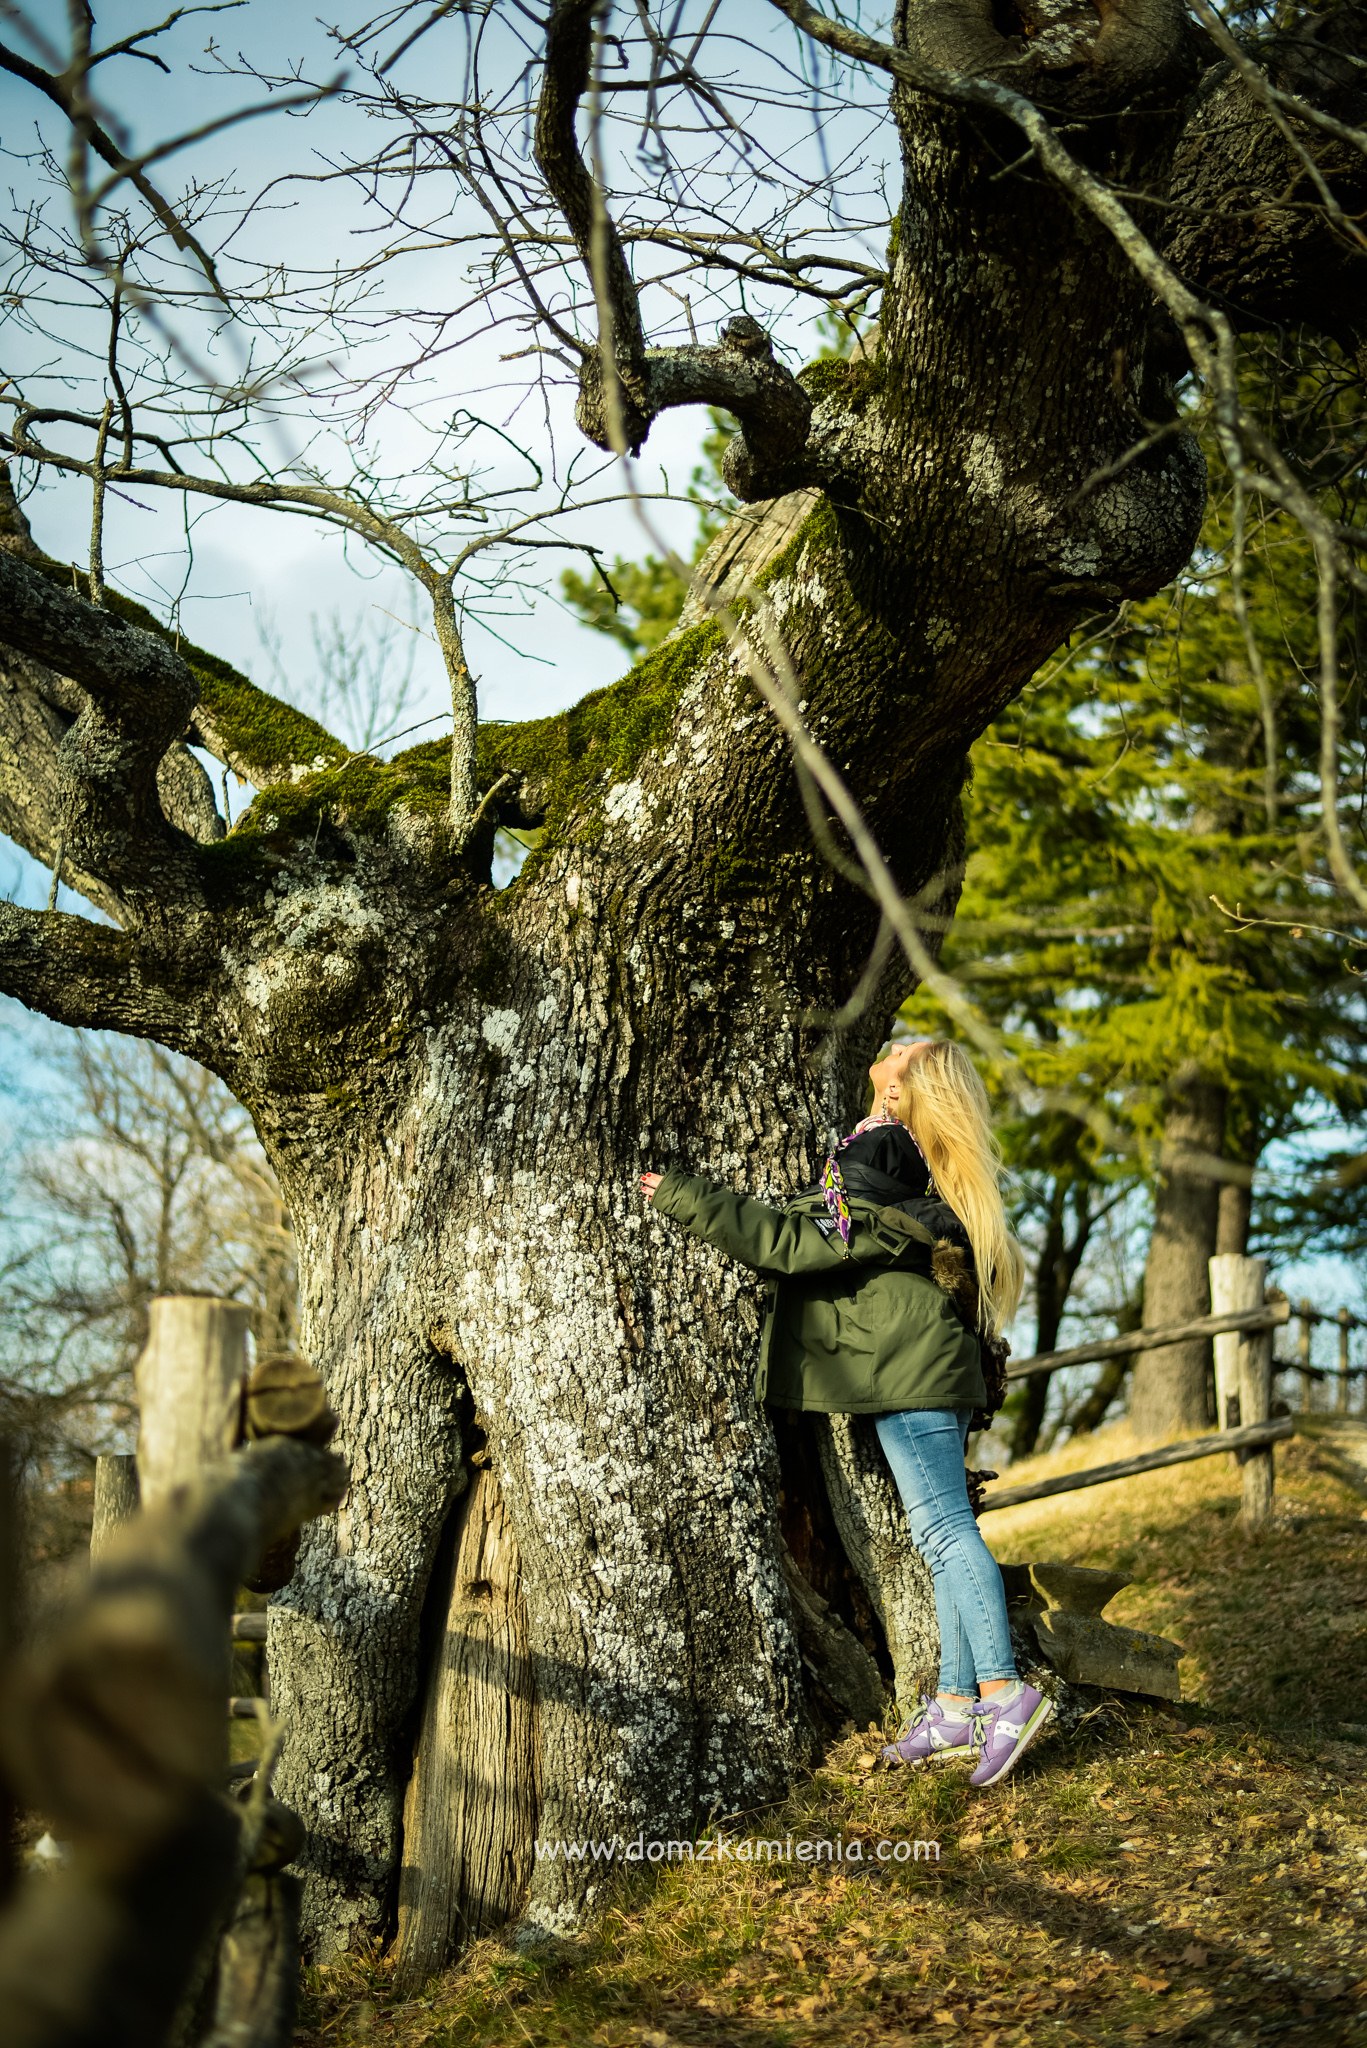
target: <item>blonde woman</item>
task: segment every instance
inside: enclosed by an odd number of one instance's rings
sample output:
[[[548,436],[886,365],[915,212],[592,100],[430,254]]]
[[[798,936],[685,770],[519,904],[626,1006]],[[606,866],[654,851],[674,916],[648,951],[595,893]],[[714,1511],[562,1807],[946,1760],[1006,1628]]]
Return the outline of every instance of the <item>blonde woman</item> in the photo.
[[[831,1152],[819,1181],[780,1210],[678,1169],[642,1175],[642,1192],[655,1209],[774,1282],[754,1385],[757,1397],[783,1408],[871,1414],[905,1509],[910,1535],[932,1574],[941,1646],[938,1690],[923,1697],[883,1757],[888,1765],[920,1766],[934,1759],[978,1758],[971,1782],[984,1787],[1005,1778],[1050,1718],[1052,1702],[1020,1678],[1012,1653],[1001,1574],[977,1528],[968,1495],[963,1446],[988,1397],[982,1352],[994,1349],[1020,1298],[1023,1275],[1022,1253],[1007,1226],[998,1180],[1000,1161],[983,1084],[966,1053],[951,1041],[925,1040],[891,1047],[871,1068],[873,1111]]]

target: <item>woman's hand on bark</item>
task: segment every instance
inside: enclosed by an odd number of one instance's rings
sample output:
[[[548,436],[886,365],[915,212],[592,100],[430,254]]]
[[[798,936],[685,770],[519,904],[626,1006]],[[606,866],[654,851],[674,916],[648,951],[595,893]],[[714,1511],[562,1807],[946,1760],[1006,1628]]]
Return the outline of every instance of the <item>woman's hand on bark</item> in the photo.
[[[647,1203],[651,1203],[663,1177],[662,1173],[648,1172],[641,1176],[640,1184],[642,1195]]]

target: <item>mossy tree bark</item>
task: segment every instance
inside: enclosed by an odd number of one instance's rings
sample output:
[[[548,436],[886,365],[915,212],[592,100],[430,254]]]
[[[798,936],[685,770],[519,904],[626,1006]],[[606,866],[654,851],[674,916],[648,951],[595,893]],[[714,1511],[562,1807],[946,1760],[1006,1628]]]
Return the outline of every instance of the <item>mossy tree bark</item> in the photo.
[[[272,1696],[289,1729],[279,1791],[309,1818],[307,1926],[317,1954],[392,1920],[427,1580],[470,1453],[483,1445],[519,1554],[536,1723],[535,1799],[498,1798],[544,1841],[690,1836],[707,1818],[779,1795],[831,1723],[806,1664],[780,1524],[776,1440],[748,1390],[760,1309],[753,1283],[640,1207],[638,1173],[678,1161],[775,1197],[814,1173],[827,1138],[862,1108],[863,1071],[907,982],[891,967],[854,1024],[826,1031],[870,956],[876,915],[815,850],[784,740],[754,694],[744,658],[704,607],[632,675],[559,717],[482,733],[479,783],[498,792],[473,840],[449,831],[450,763],[439,746],[360,761],[194,649],[176,651],[127,605],[100,614],[70,595],[17,528],[0,560],[11,684],[0,711],[23,741],[25,773],[0,779],[4,826],[115,912],[117,928],[0,905],[0,983],[50,1016],[154,1036],[212,1066],[253,1113],[298,1233],[303,1345],[325,1374],[353,1484],[340,1514],[308,1533],[293,1583],[271,1608]],[[755,638],[779,625],[811,728],[853,788],[902,888],[952,908],[966,750],[1080,618],[1163,585],[1194,544],[1205,477],[1166,388],[1182,362],[1118,245],[1024,163],[1018,132],[994,115],[952,110],[898,86],[892,98],[907,174],[876,356],[811,375],[798,406],[749,330],[686,364],[627,360],[637,436],[662,406],[732,390],[745,429],[732,471],[751,501],[704,566]],[[1219,128],[1186,32],[1157,7],[1145,67],[1093,26],[1057,71],[1049,38],[1012,61],[1018,87],[1086,85],[1087,161],[1130,191],[1163,197],[1180,162],[1189,206],[1247,142],[1249,108],[1234,97]],[[874,1541],[848,1539],[860,1597],[830,1601],[823,1670],[868,1674],[852,1641],[830,1653],[842,1609],[884,1657],[871,1616],[893,1615],[898,1646],[916,1643],[916,1581]],[[803,1460],[841,1494],[821,1538],[887,1526],[892,1484],[843,1430]],[[605,1864],[535,1858],[523,1918],[529,1932],[570,1928],[600,1895]],[[194,776],[187,738],[253,767],[263,793],[226,839]],[[506,892],[488,885],[493,824],[542,825],[540,849]],[[953,10],[905,11],[898,34],[918,33]],[[601,395],[589,377],[581,418],[603,432]]]

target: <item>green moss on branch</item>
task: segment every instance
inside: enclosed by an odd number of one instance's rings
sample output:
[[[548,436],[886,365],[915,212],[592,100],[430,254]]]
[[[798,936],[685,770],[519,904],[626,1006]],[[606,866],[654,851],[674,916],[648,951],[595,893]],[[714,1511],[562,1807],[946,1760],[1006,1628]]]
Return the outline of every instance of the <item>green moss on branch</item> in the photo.
[[[318,722],[254,684],[232,665],[171,630],[143,605],[107,587],[103,609],[174,647],[194,676],[200,692],[195,721],[204,744],[242,778],[261,785],[288,778],[293,769],[335,765],[345,759],[347,749]],[[84,596],[74,568],[47,558],[34,564],[49,579],[81,600]]]
[[[816,404],[832,398],[841,400],[855,413],[861,412],[873,396],[884,387],[885,375],[880,355],[848,358],[821,357],[803,366],[797,373],[798,379]]]
[[[481,784],[488,787],[503,773],[518,777],[546,827],[538,853],[562,840],[572,817],[590,808],[595,795],[632,777],[646,754],[668,740],[682,692],[711,658],[725,650],[725,633],[715,621],[706,620],[667,640],[616,683],[589,694],[568,710],[543,719],[480,726],[476,766]]]
[[[228,840],[297,838],[313,834],[324,819],[353,833],[382,832],[388,815],[397,805],[440,821],[449,805],[450,740],[446,739],[412,749],[385,763],[365,754],[344,759],[342,763],[263,790],[234,824]]]

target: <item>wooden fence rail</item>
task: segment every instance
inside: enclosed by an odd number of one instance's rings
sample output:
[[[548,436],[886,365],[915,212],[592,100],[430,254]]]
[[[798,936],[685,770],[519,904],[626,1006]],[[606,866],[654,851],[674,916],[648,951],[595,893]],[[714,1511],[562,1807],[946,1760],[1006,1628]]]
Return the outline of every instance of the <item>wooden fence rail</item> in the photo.
[[[1220,1254],[1210,1260],[1211,1314],[1180,1323],[1153,1327],[1034,1356],[1007,1367],[1008,1382],[1077,1366],[1145,1353],[1198,1337],[1215,1339],[1217,1433],[1159,1446],[1130,1458],[1019,1486],[992,1489],[981,1503],[980,1514],[1212,1456],[1233,1454],[1243,1468],[1241,1521],[1248,1530],[1265,1526],[1271,1515],[1274,1477],[1273,1444],[1295,1433],[1291,1416],[1271,1418],[1272,1332],[1292,1320],[1292,1304],[1284,1296],[1267,1294],[1265,1261],[1236,1254]],[[1302,1372],[1320,1370],[1339,1379],[1341,1408],[1346,1402],[1347,1381],[1367,1369],[1349,1367],[1347,1351],[1348,1328],[1367,1326],[1344,1309],[1333,1316],[1300,1303]],[[1315,1321],[1336,1321],[1340,1331],[1340,1361],[1337,1370],[1309,1368],[1309,1325]]]
[[[1045,1480],[1014,1488],[994,1489],[984,1504],[984,1510],[1012,1506],[1028,1501],[1086,1489],[1102,1483],[1212,1456],[1263,1448],[1294,1433],[1294,1420],[1288,1416],[1245,1428],[1185,1440],[1111,1463],[1077,1472],[1055,1475]]]
[[[1164,1348],[1186,1340],[1232,1332],[1260,1332],[1287,1324],[1292,1313],[1289,1301],[1275,1300],[1264,1306],[1229,1313],[1210,1315],[1176,1324],[1147,1328],[1053,1352],[1038,1354],[1007,1367],[1007,1380],[1054,1372],[1072,1366],[1094,1363]]]

